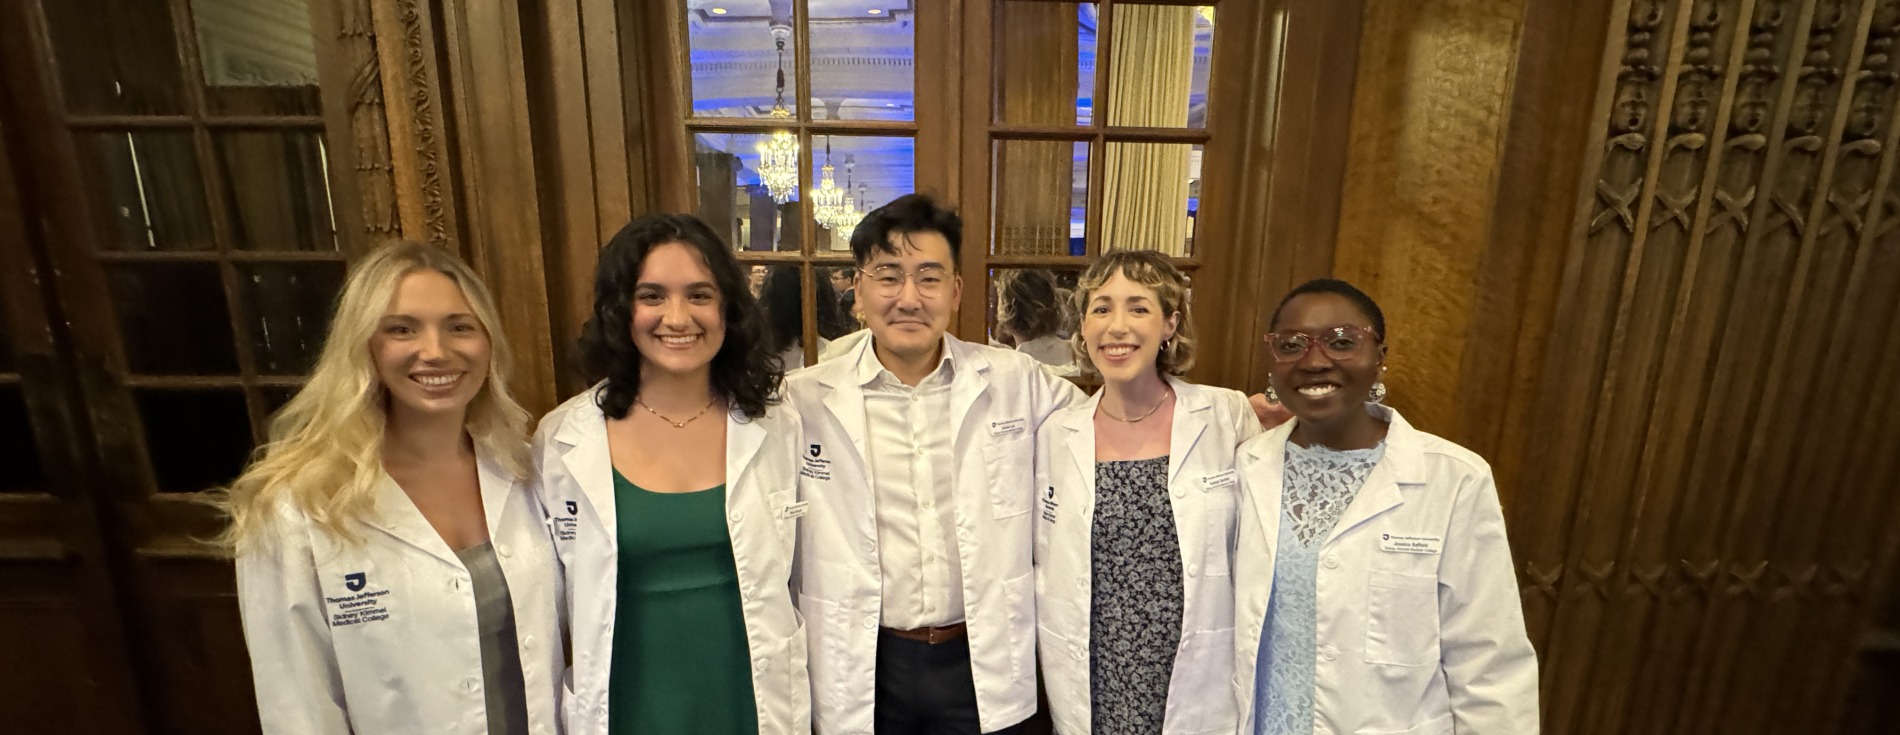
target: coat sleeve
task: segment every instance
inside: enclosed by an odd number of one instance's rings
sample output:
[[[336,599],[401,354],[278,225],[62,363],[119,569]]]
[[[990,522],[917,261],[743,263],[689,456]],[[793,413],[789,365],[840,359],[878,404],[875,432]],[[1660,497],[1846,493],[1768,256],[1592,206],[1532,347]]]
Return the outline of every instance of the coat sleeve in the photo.
[[[1482,472],[1466,480],[1455,503],[1440,573],[1441,656],[1457,733],[1475,735],[1538,733],[1538,663],[1526,632],[1519,593],[1495,484],[1487,467]]]
[[[237,586],[242,625],[250,655],[262,728],[265,733],[350,733],[340,668],[336,659],[306,524],[299,521],[280,520],[272,537],[236,558]]]

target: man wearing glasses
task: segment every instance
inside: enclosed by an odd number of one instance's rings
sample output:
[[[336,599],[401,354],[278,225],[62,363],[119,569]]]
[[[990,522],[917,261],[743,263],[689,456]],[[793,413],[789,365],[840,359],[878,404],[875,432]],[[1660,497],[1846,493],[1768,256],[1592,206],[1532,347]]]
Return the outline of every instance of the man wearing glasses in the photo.
[[[787,376],[785,395],[802,419],[800,490],[805,502],[795,585],[807,628],[815,730],[819,733],[1015,733],[1036,708],[1034,577],[1032,566],[1032,511],[1037,501],[1032,440],[1043,419],[1083,394],[1025,354],[966,342],[945,334],[959,306],[963,285],[957,273],[962,221],[925,195],[901,197],[867,214],[850,239],[858,271],[856,293],[872,337],[836,358]]]

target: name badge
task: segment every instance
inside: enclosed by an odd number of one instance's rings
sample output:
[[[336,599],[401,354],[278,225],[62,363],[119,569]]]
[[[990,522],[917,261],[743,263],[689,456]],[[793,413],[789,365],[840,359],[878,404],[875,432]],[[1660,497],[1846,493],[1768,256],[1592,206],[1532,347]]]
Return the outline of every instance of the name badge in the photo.
[[[989,435],[994,438],[1024,433],[1026,426],[1026,421],[1021,418],[989,422]]]
[[[1386,552],[1436,555],[1442,553],[1442,537],[1432,536],[1396,534],[1387,533],[1381,535],[1380,549]]]
[[[781,509],[779,516],[782,519],[793,519],[802,517],[806,515],[808,511],[808,501],[799,501],[788,504]]]
[[[1214,490],[1230,488],[1236,485],[1237,479],[1236,470],[1231,469],[1201,478],[1203,490]]]

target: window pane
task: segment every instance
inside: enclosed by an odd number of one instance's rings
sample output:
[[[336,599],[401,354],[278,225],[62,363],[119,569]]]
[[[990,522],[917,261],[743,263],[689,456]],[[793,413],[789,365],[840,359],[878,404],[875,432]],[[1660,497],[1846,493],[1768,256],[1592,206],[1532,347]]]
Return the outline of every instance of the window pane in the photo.
[[[818,224],[815,249],[821,252],[849,253],[851,233],[863,214],[892,199],[915,190],[915,139],[906,137],[862,136],[824,136],[814,139],[813,179],[813,212]],[[825,185],[825,165],[829,160],[834,185],[828,189]]]
[[[1097,7],[1094,3],[1072,4],[1012,0],[997,4],[995,51],[997,94],[996,98],[997,120],[1010,124],[1056,125],[1091,124],[1094,90]]]
[[[837,306],[837,321],[828,332],[822,322],[819,333],[829,339],[836,340],[865,328],[861,312],[856,304],[856,265],[839,265],[816,268],[819,278],[828,284]]]
[[[185,114],[182,80],[169,2],[149,0],[42,0],[68,112],[79,114]]]
[[[220,160],[230,183],[228,194],[237,225],[232,235],[238,249],[265,250],[336,251],[323,144],[317,132],[292,132],[244,131],[217,134],[216,139]]]
[[[230,375],[238,372],[223,283],[216,263],[112,263],[105,269],[129,366],[134,375]]]
[[[1088,142],[1003,140],[995,143],[994,179],[992,208],[995,231],[991,252],[1002,255],[1083,255],[1088,178]]]
[[[1108,77],[1105,119],[1108,125],[1156,127],[1204,127],[1213,30],[1212,12],[1189,6],[1116,5],[1112,17],[1113,42]]]
[[[341,262],[315,262],[311,263],[264,263],[242,264],[239,271],[242,293],[248,306],[249,338],[257,372],[268,375],[303,375],[309,372],[326,336],[335,298],[341,288],[346,271]]]
[[[177,389],[137,389],[135,395],[157,486],[161,492],[195,492],[227,483],[237,477],[253,445],[252,435],[244,394],[240,389],[181,390]]]
[[[1155,249],[1176,257],[1192,256],[1200,186],[1201,146],[1187,144],[1110,142],[1104,158],[1102,233],[1104,251],[1120,249]]]
[[[1000,268],[991,270],[988,296],[989,316],[989,335],[991,343],[1025,352],[1064,376],[1075,375],[1075,362],[1068,340],[1075,330],[1077,316],[1070,305],[1070,297],[1080,274],[1080,269]]]
[[[21,387],[17,384],[0,385],[0,492],[29,491],[44,491],[46,487],[38,452]]]
[[[786,117],[797,117],[796,50],[792,28],[793,3],[782,0],[685,0],[691,75],[692,114],[697,117],[760,118],[774,117],[776,105]]]
[[[261,414],[266,420],[265,427],[268,428],[268,419],[292,399],[301,388],[279,387],[257,387],[252,400],[258,401],[261,409]]]
[[[208,250],[214,247],[200,169],[190,132],[157,132],[78,133],[76,139],[91,206],[100,231],[100,249],[126,251],[167,250]]]
[[[767,322],[766,338],[772,350],[779,354],[783,367],[788,371],[807,365],[804,352],[803,325],[812,320],[819,337],[815,352],[822,353],[831,339],[850,331],[856,326],[842,311],[838,296],[829,277],[815,279],[813,303],[817,310],[808,315],[803,302],[802,267],[797,265],[770,265],[753,264],[746,266]]]
[[[798,195],[795,165],[789,172],[774,166],[771,180],[785,187],[768,186],[760,172],[763,145],[796,145],[796,138],[783,138],[762,134],[699,133],[695,135],[695,165],[698,188],[699,214],[739,250],[770,251],[799,251],[800,234],[797,225]]]
[[[883,0],[829,0],[810,4],[809,40],[811,47],[811,72],[812,118],[821,120],[856,119],[909,121],[914,119],[915,58],[914,11],[910,2]]]
[[[208,110],[213,113],[272,115],[320,115],[315,48],[307,0],[192,0],[191,5],[201,58]]]

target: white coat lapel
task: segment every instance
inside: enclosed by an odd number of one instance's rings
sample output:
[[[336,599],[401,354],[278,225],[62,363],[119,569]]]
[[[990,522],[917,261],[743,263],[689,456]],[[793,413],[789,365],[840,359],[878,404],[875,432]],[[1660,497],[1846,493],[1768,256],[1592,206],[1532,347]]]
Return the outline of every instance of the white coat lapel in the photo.
[[[612,468],[604,413],[593,403],[574,407],[554,437],[559,446],[560,458],[568,474],[582,489],[586,499],[602,527],[596,530],[607,542],[610,549],[617,551],[618,536]],[[572,502],[574,498],[561,498],[556,502]]]
[[[1414,431],[1397,413],[1381,406],[1371,406],[1367,409],[1377,417],[1389,422],[1383,457],[1369,474],[1361,490],[1348,507],[1327,539],[1328,543],[1350,529],[1394,508],[1401,506],[1404,502],[1401,485],[1423,482],[1416,471],[1423,466]]]
[[[1279,528],[1284,477],[1285,446],[1297,419],[1291,419],[1246,443],[1241,471],[1246,476],[1247,492],[1252,495],[1258,519],[1270,536]]]
[[[501,522],[508,506],[510,497],[517,481],[491,458],[482,456],[478,452],[477,461],[480,493],[489,537],[493,539],[498,534]]]
[[[850,460],[856,463],[856,476],[869,478],[868,465],[866,458],[866,419],[862,389],[847,384],[850,379],[848,375],[828,376],[830,380],[822,381],[828,391],[823,398],[823,404],[851,445]],[[811,447],[804,447],[799,451],[812,451]],[[817,436],[823,436],[826,432],[820,432]]]
[[[461,566],[461,562],[396,481],[384,472],[377,488],[375,526],[396,538],[457,567]]]
[[[1211,407],[1202,393],[1171,379],[1177,398],[1170,439],[1169,482],[1171,486],[1187,463],[1185,459],[1207,427],[1207,415]]]
[[[747,419],[742,412],[735,410],[727,414],[726,464],[725,470],[727,507],[731,509],[733,500],[737,495],[735,486],[758,453],[766,437],[766,431],[758,420]]]
[[[952,445],[959,452],[969,446],[966,421],[969,417],[975,403],[989,387],[989,362],[974,350],[966,350],[946,337],[945,349],[953,351],[954,368],[951,390],[949,419],[953,430]],[[971,438],[985,439],[989,438],[980,432]]]
[[[1095,449],[1096,439],[1093,418],[1101,398],[1099,391],[1074,410],[1065,412],[1063,419],[1059,425],[1067,436],[1061,438],[1083,484],[1078,490],[1083,496],[1093,498],[1096,486],[1096,472]]]

